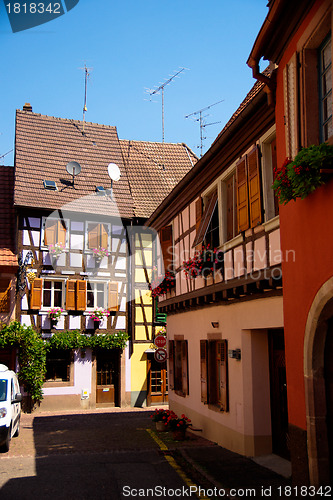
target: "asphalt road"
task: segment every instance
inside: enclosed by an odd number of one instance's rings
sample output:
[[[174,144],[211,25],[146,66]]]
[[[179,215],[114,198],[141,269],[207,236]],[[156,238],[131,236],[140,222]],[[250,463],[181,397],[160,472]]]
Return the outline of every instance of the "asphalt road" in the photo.
[[[159,446],[147,429],[153,429],[150,417],[151,411],[141,410],[102,411],[75,413],[22,415],[20,436],[12,439],[10,451],[5,454],[0,454],[0,499],[30,500],[36,498],[43,500],[62,499],[121,499],[147,496],[151,498],[169,498],[173,496],[183,497],[181,490],[186,485],[175,468],[170,465]]]

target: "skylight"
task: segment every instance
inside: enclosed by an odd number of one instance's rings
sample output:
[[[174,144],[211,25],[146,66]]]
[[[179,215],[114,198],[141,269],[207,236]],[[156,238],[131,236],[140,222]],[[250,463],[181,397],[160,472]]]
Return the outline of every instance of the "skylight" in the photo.
[[[47,180],[43,180],[43,184],[45,189],[50,190],[54,190],[52,191],[58,190],[57,186],[55,181]]]

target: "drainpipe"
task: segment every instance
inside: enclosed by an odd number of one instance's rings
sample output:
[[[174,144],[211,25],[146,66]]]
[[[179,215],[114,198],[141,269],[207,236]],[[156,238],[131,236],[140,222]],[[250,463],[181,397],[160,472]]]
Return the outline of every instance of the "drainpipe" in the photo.
[[[266,84],[264,89],[267,94],[268,106],[274,106],[275,102],[276,77],[275,72],[272,72],[271,77],[269,77],[260,72],[259,65],[258,61],[252,59],[247,63],[252,69],[252,74],[255,79]]]

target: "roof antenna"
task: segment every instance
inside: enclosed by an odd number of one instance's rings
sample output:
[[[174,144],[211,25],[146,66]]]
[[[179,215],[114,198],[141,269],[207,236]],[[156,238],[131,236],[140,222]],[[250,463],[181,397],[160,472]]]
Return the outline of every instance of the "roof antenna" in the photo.
[[[85,123],[85,114],[87,111],[87,82],[90,75],[90,70],[91,72],[92,68],[87,68],[86,63],[84,67],[85,68],[79,68],[82,69],[85,71],[85,86],[84,97],[83,116],[83,131],[84,133]]]
[[[198,118],[194,121],[198,121],[200,126],[200,157],[204,156],[203,155],[203,141],[207,138],[203,136],[203,131],[205,127],[216,124],[221,123],[221,121],[209,123],[205,123],[204,118],[208,116],[209,115],[203,116],[203,114],[202,113],[212,107],[224,101],[225,100],[221,100],[209,106],[208,106],[190,114],[185,116],[185,118],[188,118],[195,115],[199,114],[199,118]]]
[[[185,70],[188,69],[183,67],[172,75],[168,75],[171,76],[164,82],[154,89],[146,89],[146,91],[149,95],[151,97],[152,95],[159,94],[161,90],[162,98],[162,147],[163,161],[162,168],[165,169],[164,160],[164,140],[165,136],[164,131],[164,89],[174,78],[178,77],[179,74]]]

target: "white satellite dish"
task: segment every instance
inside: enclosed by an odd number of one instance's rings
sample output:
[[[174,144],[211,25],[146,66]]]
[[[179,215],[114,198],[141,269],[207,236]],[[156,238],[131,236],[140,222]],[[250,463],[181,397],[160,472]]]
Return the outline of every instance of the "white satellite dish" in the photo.
[[[112,181],[117,181],[120,179],[121,175],[119,167],[114,163],[110,163],[108,166],[108,174]]]
[[[73,176],[74,176],[78,175],[81,171],[81,167],[79,163],[75,161],[71,161],[66,165],[66,169],[69,174]]]

